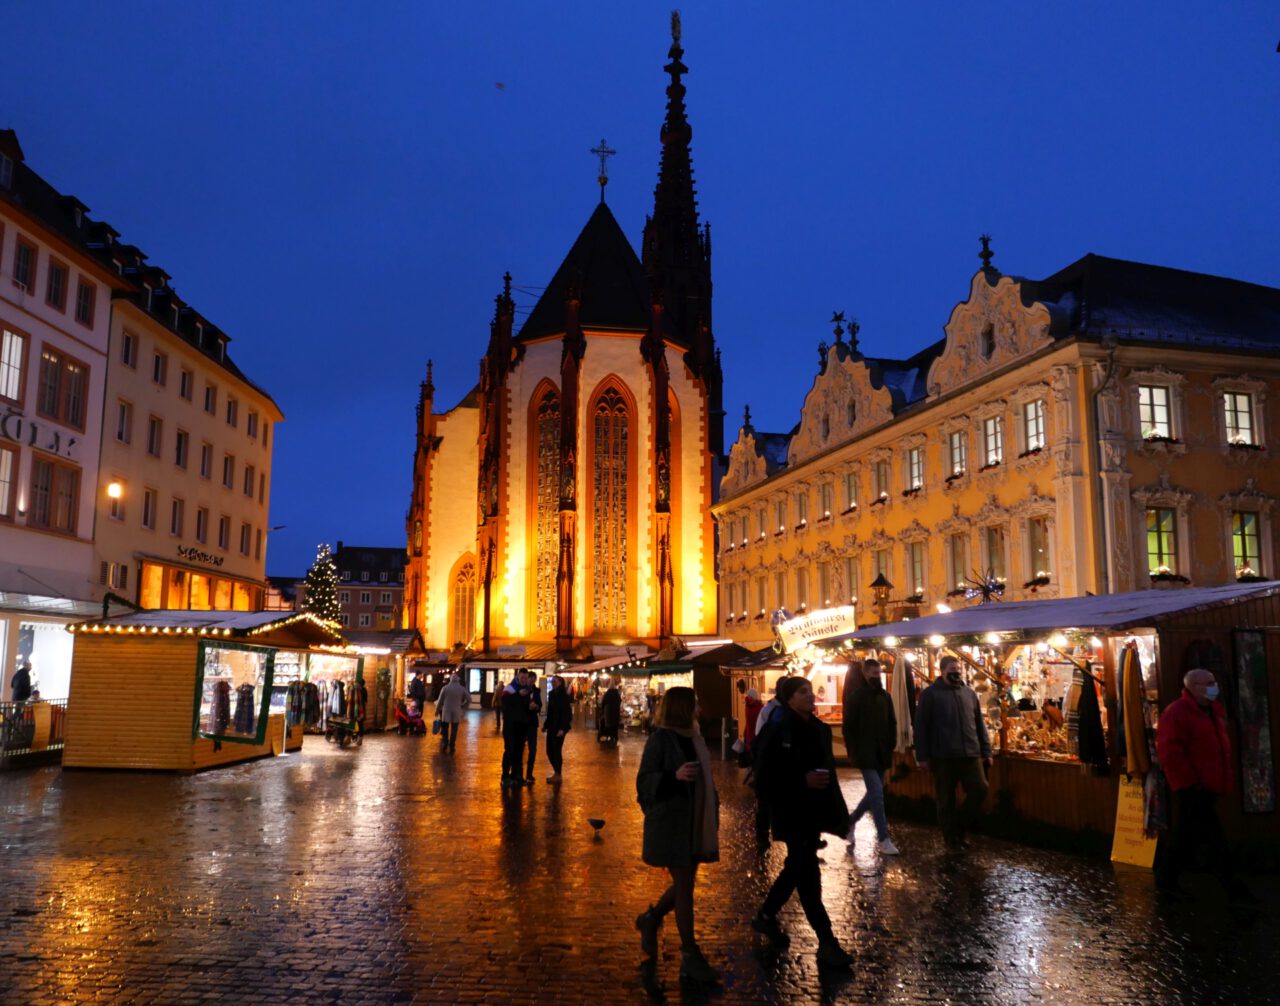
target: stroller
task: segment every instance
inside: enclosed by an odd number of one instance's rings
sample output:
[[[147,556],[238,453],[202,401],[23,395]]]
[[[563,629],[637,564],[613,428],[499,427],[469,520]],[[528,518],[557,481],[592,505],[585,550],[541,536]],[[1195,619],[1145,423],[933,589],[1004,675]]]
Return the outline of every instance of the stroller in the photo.
[[[428,732],[426,723],[415,703],[408,707],[403,699],[397,699],[395,713],[397,733],[412,735],[424,735]]]

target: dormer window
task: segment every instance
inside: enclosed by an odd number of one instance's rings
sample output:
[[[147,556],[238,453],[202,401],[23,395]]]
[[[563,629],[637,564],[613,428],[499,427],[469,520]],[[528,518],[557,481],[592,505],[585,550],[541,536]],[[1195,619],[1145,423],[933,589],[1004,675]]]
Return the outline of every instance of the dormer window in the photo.
[[[989,324],[984,327],[981,333],[979,341],[979,350],[984,360],[990,360],[994,354],[996,346],[994,331],[994,327]]]

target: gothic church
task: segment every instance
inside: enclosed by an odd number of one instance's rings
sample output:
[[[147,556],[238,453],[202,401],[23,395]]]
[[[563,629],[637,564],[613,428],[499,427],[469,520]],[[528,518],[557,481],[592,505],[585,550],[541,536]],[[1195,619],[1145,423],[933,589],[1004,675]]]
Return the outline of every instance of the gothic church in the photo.
[[[411,499],[406,521],[409,559],[405,575],[405,621],[434,649],[462,644],[479,653],[519,643],[534,652],[586,655],[592,644],[646,643],[657,648],[674,637],[715,632],[717,624],[712,505],[723,453],[722,375],[713,336],[710,229],[699,224],[693,179],[679,23],[675,17],[666,73],[670,76],[653,213],[645,223],[639,257],[602,198],[590,217],[526,321],[516,332],[509,275],[498,298],[478,384],[451,410],[435,413],[430,366],[420,394]]]

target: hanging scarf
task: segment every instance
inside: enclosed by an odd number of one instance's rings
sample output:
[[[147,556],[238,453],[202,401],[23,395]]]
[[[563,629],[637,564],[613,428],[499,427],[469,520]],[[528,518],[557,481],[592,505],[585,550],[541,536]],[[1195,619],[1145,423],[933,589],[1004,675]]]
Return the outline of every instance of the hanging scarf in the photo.
[[[714,861],[719,857],[718,838],[718,795],[713,782],[709,750],[701,733],[696,727],[682,728],[667,726],[663,728],[692,741],[699,764],[699,774],[694,786],[693,854],[696,861]]]

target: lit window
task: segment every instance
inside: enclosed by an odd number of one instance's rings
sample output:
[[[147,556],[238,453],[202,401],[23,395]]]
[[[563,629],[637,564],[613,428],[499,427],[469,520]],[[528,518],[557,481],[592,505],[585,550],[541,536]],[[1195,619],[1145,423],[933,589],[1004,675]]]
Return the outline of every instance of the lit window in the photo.
[[[858,493],[858,479],[855,473],[850,472],[845,474],[845,509],[851,509],[857,507]]]
[[[1259,514],[1255,512],[1232,512],[1232,540],[1234,567],[1237,576],[1262,575],[1259,524]]]
[[[1005,541],[1006,537],[1004,528],[999,525],[993,525],[984,529],[986,567],[991,576],[1003,581],[1006,577],[1005,552]]]
[[[834,495],[833,486],[828,483],[824,483],[819,488],[820,506],[823,518],[831,516],[834,505]]]
[[[878,498],[887,498],[890,490],[890,463],[886,460],[881,460],[874,463],[874,488]]]
[[[786,502],[781,500],[777,502],[775,507],[778,533],[785,531],[787,512]]]
[[[807,568],[801,567],[795,571],[797,609],[800,610],[806,609],[808,605],[808,594],[809,578]]]
[[[1046,445],[1045,412],[1045,404],[1043,398],[1023,404],[1023,415],[1025,446],[1025,450],[1029,452],[1043,449]]]
[[[470,644],[475,634],[475,605],[477,578],[474,564],[467,561],[459,571],[454,581],[451,598],[452,616],[451,624],[455,643]]]
[[[1253,416],[1252,395],[1246,392],[1227,391],[1224,395],[1224,407],[1227,437],[1229,443],[1235,445],[1256,445]]]
[[[1003,417],[996,416],[983,420],[984,466],[989,467],[1001,464],[1003,460]]]
[[[775,572],[775,603],[778,608],[786,608],[786,574],[782,571]]]
[[[1050,546],[1050,539],[1047,519],[1042,517],[1028,519],[1028,541],[1031,578],[1051,577],[1053,573],[1053,558]]]
[[[6,446],[0,446],[0,521],[12,521],[14,517],[15,502],[14,502],[17,478],[18,458],[17,450]]]
[[[858,559],[854,556],[845,556],[844,561],[844,567],[846,596],[839,599],[843,603],[852,603],[856,595],[858,580]]]
[[[953,582],[956,589],[963,589],[970,572],[968,568],[968,551],[966,535],[962,533],[956,533],[949,536],[948,543],[948,552]]]
[[[19,403],[23,396],[25,357],[26,359],[26,336],[7,329],[1,329],[0,334],[0,398]]]
[[[808,521],[808,504],[809,498],[807,490],[797,494],[796,500],[797,508],[797,517],[799,525],[805,525]]]
[[[817,571],[818,573],[818,599],[820,604],[824,607],[828,606],[831,602],[831,587],[830,564],[824,561],[818,563]]]
[[[88,388],[88,366],[52,348],[46,346],[41,353],[37,407],[38,414],[83,431]]]
[[[952,431],[948,437],[948,452],[951,475],[961,475],[967,470],[967,450],[966,437],[964,431]]]
[[[907,488],[913,490],[922,488],[924,483],[924,448],[916,447],[908,450],[907,455]]]
[[[1145,511],[1148,564],[1149,575],[1177,573],[1176,511],[1170,508],[1150,508]]]
[[[923,595],[926,589],[925,570],[925,544],[918,541],[909,543],[907,549],[909,569],[909,582],[911,595]]]
[[[1138,387],[1139,405],[1139,420],[1142,439],[1162,438],[1171,439],[1173,435],[1171,422],[1170,399],[1169,387],[1156,385],[1142,385]]]
[[[891,579],[890,574],[891,563],[889,550],[885,549],[875,550],[873,558],[874,562],[874,569],[877,577],[884,575],[886,579]]]

